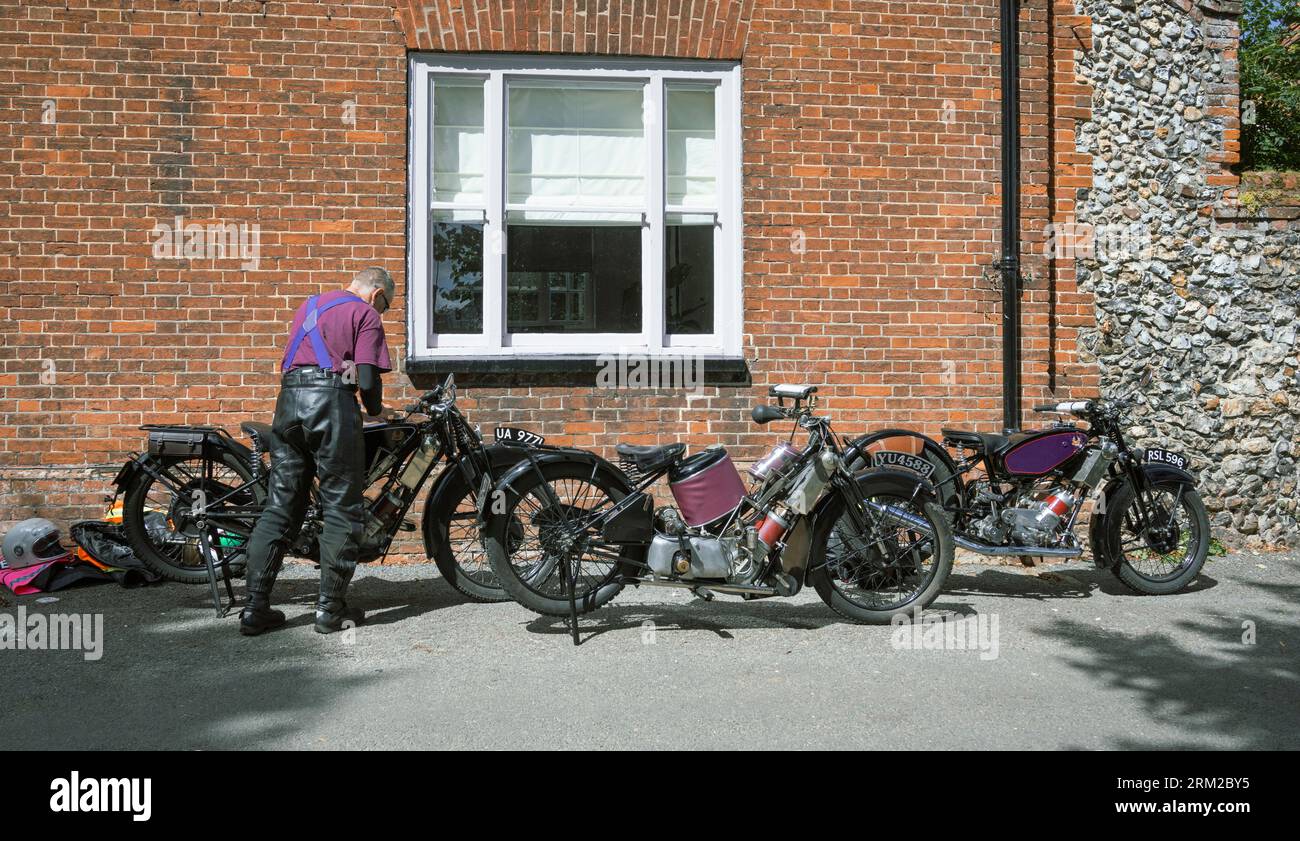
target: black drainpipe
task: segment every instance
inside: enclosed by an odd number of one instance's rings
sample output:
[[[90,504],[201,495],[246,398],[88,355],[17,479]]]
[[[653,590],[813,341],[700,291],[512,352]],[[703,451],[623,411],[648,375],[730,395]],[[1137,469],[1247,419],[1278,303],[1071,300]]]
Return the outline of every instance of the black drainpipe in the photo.
[[[1021,281],[1019,250],[1020,242],[1019,32],[1018,25],[1018,0],[1000,0],[1001,38],[1001,107],[1002,149],[1001,186],[1002,190],[1000,279],[1003,295],[1003,382],[1004,428],[1019,429],[1021,425],[1021,377],[1020,301]]]

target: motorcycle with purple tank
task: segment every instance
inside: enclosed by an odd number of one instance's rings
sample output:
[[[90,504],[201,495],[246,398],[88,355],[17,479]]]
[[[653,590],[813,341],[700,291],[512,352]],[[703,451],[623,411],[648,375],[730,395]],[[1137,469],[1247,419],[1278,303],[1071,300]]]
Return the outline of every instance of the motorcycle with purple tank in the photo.
[[[1141,594],[1169,594],[1183,589],[1197,577],[1208,555],[1211,537],[1208,515],[1185,456],[1160,447],[1133,450],[1125,435],[1130,412],[1152,379],[1149,369],[1134,388],[1120,398],[1097,398],[1034,406],[1034,412],[1068,415],[1088,423],[1087,428],[1062,420],[1044,428],[995,434],[945,428],[941,443],[910,429],[886,429],[855,439],[853,446],[860,452],[854,470],[874,465],[908,469],[930,480],[948,515],[957,547],[986,555],[1069,559],[1083,554],[1073,528],[1088,497],[1097,497],[1089,526],[1089,543],[1095,563]]]

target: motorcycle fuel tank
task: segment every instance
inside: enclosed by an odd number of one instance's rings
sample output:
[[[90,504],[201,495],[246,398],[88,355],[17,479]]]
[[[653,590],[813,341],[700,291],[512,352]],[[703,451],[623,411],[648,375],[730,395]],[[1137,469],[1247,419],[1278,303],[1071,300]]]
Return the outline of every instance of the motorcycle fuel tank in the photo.
[[[416,431],[417,427],[413,424],[397,422],[398,423],[382,422],[363,426],[363,439],[365,447],[365,463],[368,471],[375,466],[377,458],[381,452],[396,453]]]
[[[1019,475],[1042,475],[1058,467],[1083,450],[1087,442],[1087,436],[1083,431],[1075,429],[1059,429],[1024,433],[1013,437],[1012,442],[1002,454],[1003,466],[1008,473]]]
[[[683,518],[688,525],[695,527],[707,525],[731,513],[740,503],[745,493],[744,484],[726,451],[720,448],[710,448],[695,454],[674,465],[668,474],[670,489]]]

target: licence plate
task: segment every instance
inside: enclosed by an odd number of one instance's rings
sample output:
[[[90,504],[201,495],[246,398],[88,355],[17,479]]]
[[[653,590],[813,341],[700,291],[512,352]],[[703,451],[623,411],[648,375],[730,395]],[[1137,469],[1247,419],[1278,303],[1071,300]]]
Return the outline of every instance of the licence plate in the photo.
[[[504,443],[535,447],[541,446],[544,442],[544,437],[523,429],[507,427],[496,427],[494,432],[495,440],[500,443]]]
[[[1169,465],[1184,470],[1187,468],[1188,460],[1184,455],[1165,450],[1161,448],[1147,448],[1144,453],[1144,461],[1154,464],[1162,464]]]
[[[935,469],[934,465],[926,459],[912,454],[895,451],[882,450],[872,454],[872,464],[876,467],[901,467],[916,472],[925,478],[929,477]]]

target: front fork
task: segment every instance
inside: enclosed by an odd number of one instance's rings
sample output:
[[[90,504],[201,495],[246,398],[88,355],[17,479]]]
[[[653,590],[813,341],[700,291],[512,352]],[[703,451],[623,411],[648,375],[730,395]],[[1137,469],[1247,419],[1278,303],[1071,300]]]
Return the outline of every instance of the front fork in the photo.
[[[1125,471],[1128,480],[1134,487],[1134,500],[1136,504],[1137,521],[1135,525],[1135,533],[1142,534],[1153,528],[1171,528],[1181,505],[1185,486],[1180,483],[1173,502],[1168,513],[1168,520],[1163,524],[1154,523],[1155,511],[1148,494],[1154,489],[1142,465],[1126,446],[1123,451],[1126,458]]]
[[[882,557],[889,557],[890,551],[885,539],[888,530],[882,526],[882,520],[888,515],[872,511],[864,503],[857,491],[856,481],[837,472],[832,481],[835,491],[839,493],[845,502],[845,509],[853,527],[864,539],[864,543],[876,549]],[[923,553],[928,547],[928,541],[922,541],[914,548]],[[917,495],[921,490],[919,483],[914,491],[911,502],[915,504]],[[910,526],[906,521],[900,521],[898,525]]]

